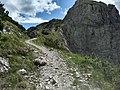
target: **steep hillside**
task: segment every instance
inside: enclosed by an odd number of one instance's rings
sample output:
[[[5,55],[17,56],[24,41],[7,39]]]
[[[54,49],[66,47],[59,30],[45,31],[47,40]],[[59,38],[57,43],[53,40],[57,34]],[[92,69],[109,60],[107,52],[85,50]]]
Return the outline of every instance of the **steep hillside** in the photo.
[[[0,4],[0,90],[17,90],[21,88],[27,87],[28,88],[34,88],[34,86],[28,84],[30,83],[19,73],[19,70],[23,70],[27,72],[27,73],[30,72],[35,71],[35,67],[33,61],[34,57],[33,50],[31,50],[30,46],[29,46],[24,42],[28,37],[26,33],[25,28],[23,27],[15,21],[10,17],[8,15],[8,11],[5,12],[5,9],[3,8],[3,4]]]
[[[25,29],[26,30],[24,27],[17,22],[15,21],[10,17],[9,16],[9,12],[7,11],[5,11],[4,6],[3,8],[4,4],[0,3],[0,24],[3,28],[2,27],[0,31],[6,33],[10,33],[8,34],[12,33],[10,34],[15,34],[19,36],[21,36],[25,34],[26,33]]]

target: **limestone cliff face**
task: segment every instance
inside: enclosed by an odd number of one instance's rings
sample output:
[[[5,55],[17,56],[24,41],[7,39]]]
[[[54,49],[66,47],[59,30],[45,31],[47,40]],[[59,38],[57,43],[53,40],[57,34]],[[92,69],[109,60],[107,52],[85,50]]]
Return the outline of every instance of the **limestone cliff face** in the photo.
[[[68,13],[64,19],[62,26],[63,33],[67,41],[69,48],[72,52],[88,55],[96,55],[108,60],[112,61],[115,63],[120,63],[120,16],[118,11],[115,6],[110,4],[108,5],[105,4],[101,2],[98,2],[90,0],[77,0],[75,4],[68,12]]]

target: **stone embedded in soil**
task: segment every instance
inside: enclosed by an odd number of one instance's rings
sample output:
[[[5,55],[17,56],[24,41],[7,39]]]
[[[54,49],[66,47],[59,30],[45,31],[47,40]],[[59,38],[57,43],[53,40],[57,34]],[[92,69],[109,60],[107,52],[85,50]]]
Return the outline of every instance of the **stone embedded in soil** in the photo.
[[[26,75],[27,73],[28,72],[24,69],[21,69],[17,72],[22,75]]]
[[[51,89],[47,86],[45,86],[45,89],[47,90]]]
[[[8,71],[10,67],[9,64],[8,60],[4,59],[5,58],[0,57],[0,72],[3,72]]]

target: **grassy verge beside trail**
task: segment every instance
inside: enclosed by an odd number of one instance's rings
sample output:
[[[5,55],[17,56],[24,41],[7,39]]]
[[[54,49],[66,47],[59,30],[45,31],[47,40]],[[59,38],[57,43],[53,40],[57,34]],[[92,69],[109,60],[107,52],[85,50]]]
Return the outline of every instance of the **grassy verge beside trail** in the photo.
[[[120,67],[118,66],[113,65],[115,64],[109,63],[109,62],[96,57],[88,56],[82,56],[78,54],[69,53],[65,51],[60,51],[60,53],[66,60],[67,58],[67,64],[69,68],[74,68],[72,69],[77,68],[78,70],[78,72],[82,73],[80,74],[90,73],[92,74],[89,81],[91,85],[93,85],[102,89],[103,90],[120,90]],[[80,85],[80,83],[81,83],[77,77],[76,77],[74,69],[73,71],[69,70],[73,73],[73,77],[75,78],[74,84],[76,85]]]
[[[48,47],[52,47],[58,49],[64,49],[64,42],[61,35],[57,32],[53,30],[54,31],[49,32],[51,33],[47,35],[43,35],[43,34],[40,36],[35,40],[32,42],[38,45],[47,46]]]
[[[9,64],[10,64],[10,68],[8,72],[2,73],[0,73],[0,89],[2,90],[4,88],[7,90],[15,90],[13,89],[17,90],[14,88],[20,88],[24,89],[29,87],[31,88],[33,88],[32,86],[30,87],[28,82],[27,81],[22,75],[18,74],[18,70],[23,69],[25,69],[28,73],[34,71],[36,67],[34,66],[33,62],[34,58],[35,58],[33,53],[27,45],[23,42],[25,40],[23,40],[16,35],[14,34],[4,34],[2,33],[0,37],[0,57],[2,57],[8,60]],[[31,90],[33,89],[29,89]]]

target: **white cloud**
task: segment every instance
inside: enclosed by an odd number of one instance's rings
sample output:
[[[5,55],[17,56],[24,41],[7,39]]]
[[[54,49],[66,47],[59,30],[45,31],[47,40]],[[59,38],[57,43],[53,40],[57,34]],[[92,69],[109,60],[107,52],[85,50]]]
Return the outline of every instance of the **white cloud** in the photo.
[[[48,21],[49,20],[46,20],[39,18],[36,17],[36,14],[40,12],[46,12],[50,14],[51,14],[52,11],[56,9],[60,8],[62,7],[58,6],[56,2],[53,2],[53,0],[0,0],[3,4],[4,2],[4,7],[7,8],[5,9],[9,11],[9,15],[15,20],[19,22],[26,23],[32,23],[30,22],[34,23],[38,23],[36,22],[40,23]],[[107,4],[112,4],[116,5],[116,6],[120,12],[120,0],[94,0],[97,1],[101,1]],[[63,9],[63,13],[66,15],[68,10],[69,9],[65,9],[64,11]],[[21,14],[23,14],[27,17],[22,17]]]
[[[115,1],[117,0],[94,0],[97,1],[101,1],[107,4],[115,4]]]
[[[39,23],[48,22],[48,20],[44,20],[40,18],[35,17],[33,18],[34,17],[31,17],[27,18],[21,18],[19,21],[22,23]]]
[[[36,14],[40,12],[45,12],[49,13],[54,10],[59,8],[61,7],[57,5],[55,1],[54,3],[53,0],[0,0],[4,5],[5,8],[7,8],[5,9],[9,11],[9,15],[15,20],[19,22],[25,22],[33,20],[35,22],[34,20],[36,20],[36,22],[47,21],[45,20],[40,19],[42,18],[38,18],[37,19]],[[25,14],[24,15],[28,17],[26,18],[27,17],[22,17],[21,14]],[[26,21],[23,21],[24,20]]]
[[[64,12],[65,16],[66,15],[69,9],[65,9]]]

